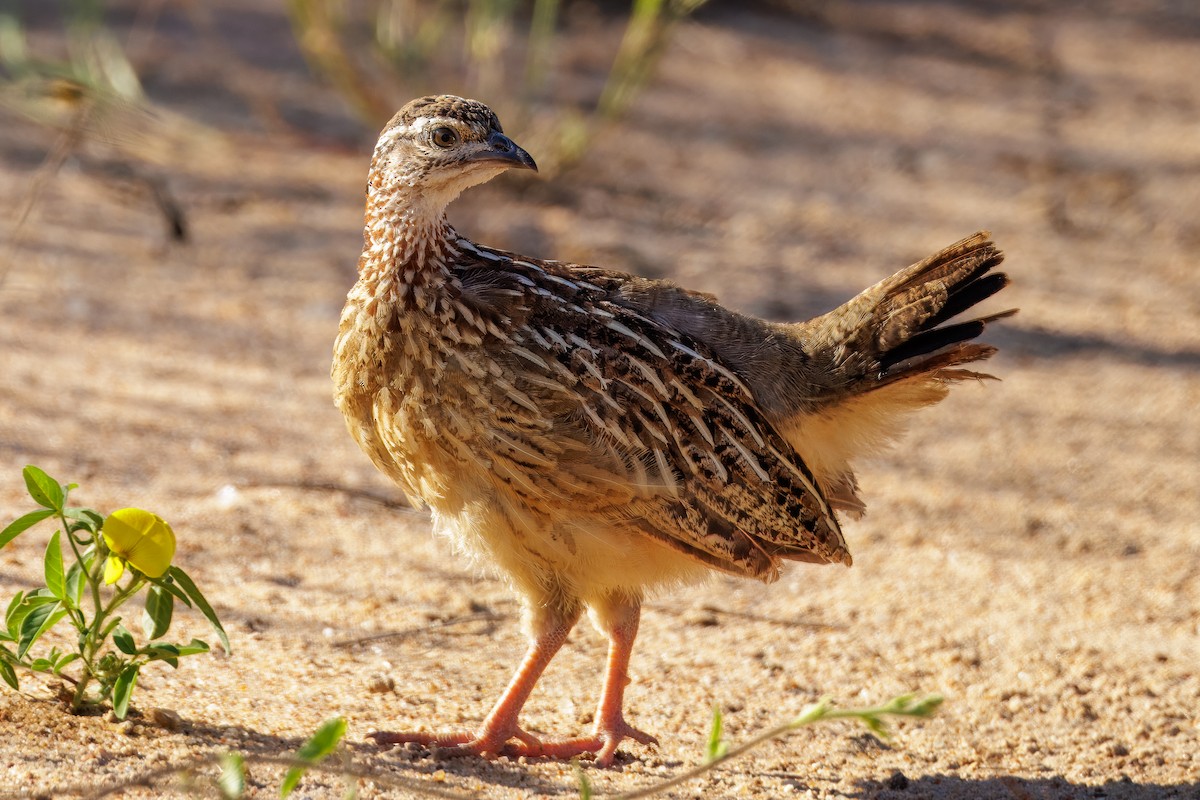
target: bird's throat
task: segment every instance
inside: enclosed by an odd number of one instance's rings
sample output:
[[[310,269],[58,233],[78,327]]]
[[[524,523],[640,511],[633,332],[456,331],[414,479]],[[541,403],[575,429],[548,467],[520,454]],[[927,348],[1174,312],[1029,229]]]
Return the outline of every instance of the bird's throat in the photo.
[[[449,279],[449,265],[457,253],[455,232],[446,219],[444,199],[416,193],[395,193],[388,195],[376,191],[369,198],[365,222],[364,250],[360,265],[360,278],[381,280],[395,285],[400,299],[413,297],[414,290],[435,289]]]

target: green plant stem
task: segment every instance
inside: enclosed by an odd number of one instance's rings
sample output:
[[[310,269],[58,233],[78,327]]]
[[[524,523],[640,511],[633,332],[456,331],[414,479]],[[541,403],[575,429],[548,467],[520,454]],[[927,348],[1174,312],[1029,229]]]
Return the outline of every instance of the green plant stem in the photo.
[[[29,664],[19,661],[9,661],[8,663],[14,667],[18,667],[28,672],[33,675],[45,675],[48,673],[32,669]],[[62,679],[74,685],[78,685],[79,681],[63,673],[53,673],[54,676]]]
[[[64,526],[64,530],[68,541],[78,564],[84,568],[84,575],[88,576],[85,560],[78,547],[73,534]],[[86,631],[86,618],[80,608],[73,606],[69,606],[70,614],[73,623],[79,632],[83,635]]]
[[[83,674],[76,686],[72,701],[72,710],[78,710],[84,702],[86,688],[91,679],[95,677],[95,657],[107,638],[103,632],[103,627],[109,615],[146,584],[146,580],[141,577],[133,578],[128,586],[123,589],[119,589],[107,605],[101,607],[99,596],[99,574],[93,577],[89,575],[89,579],[93,582],[94,597],[97,605],[97,612],[92,624],[85,635],[85,642],[81,654],[84,667]],[[97,571],[102,568],[103,559],[97,559]]]
[[[914,703],[914,695],[903,695],[882,705],[863,709],[833,709],[826,697],[805,708],[798,717],[768,730],[731,749],[714,759],[662,782],[629,792],[611,796],[611,800],[635,800],[656,794],[695,778],[736,757],[770,740],[782,737],[802,727],[821,721],[844,718],[858,718],[878,732],[881,728],[880,718],[888,715],[925,717],[932,714],[941,702],[940,696],[932,695]]]
[[[612,800],[634,800],[654,795],[695,778],[715,768],[722,763],[738,756],[772,739],[780,737],[796,729],[798,720],[793,720],[766,731],[738,746],[730,749],[720,756],[712,760],[677,775],[665,781],[632,791],[612,796]],[[811,720],[800,724],[810,724]],[[802,715],[802,719],[808,715]]]
[[[86,626],[81,635],[84,639],[80,652],[83,668],[80,680],[77,684],[72,699],[72,710],[77,710],[83,705],[87,686],[95,675],[93,660],[99,646],[98,635],[103,617],[103,611],[100,593],[100,584],[103,567],[106,559],[104,548],[100,547],[99,534],[93,533],[94,540],[97,544],[96,559],[90,570],[83,571],[90,588],[95,616],[90,627]]]

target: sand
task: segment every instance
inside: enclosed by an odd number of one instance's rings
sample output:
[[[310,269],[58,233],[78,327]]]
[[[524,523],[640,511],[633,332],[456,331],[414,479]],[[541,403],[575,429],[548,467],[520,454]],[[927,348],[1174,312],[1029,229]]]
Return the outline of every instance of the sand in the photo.
[[[854,568],[794,566],[771,587],[722,577],[647,603],[626,703],[630,721],[660,737],[659,749],[627,743],[615,769],[583,768],[598,794],[633,790],[701,763],[713,706],[722,708],[729,742],[743,741],[827,695],[843,706],[871,704],[905,691],[943,693],[946,704],[934,719],[899,722],[886,742],[848,721],[802,730],[664,794],[676,798],[1200,798],[1200,220],[1200,92],[1197,88],[1199,13],[1187,3],[1007,4],[915,2],[713,7],[678,30],[656,76],[622,122],[603,131],[577,168],[546,178],[513,174],[469,194],[451,213],[462,232],[489,244],[669,278],[771,319],[797,319],[829,309],[873,281],[981,227],[992,230],[1015,282],[994,305],[1022,307],[988,338],[1002,350],[989,367],[1003,382],[960,386],[945,403],[915,419],[901,446],[859,469],[869,515],[846,526]],[[115,193],[103,145],[51,172],[37,172],[54,135],[8,112],[0,129],[0,230],[7,242],[36,181],[33,211],[6,252],[0,304],[0,521],[28,511],[19,469],[30,462],[80,486],[75,501],[106,510],[136,504],[174,524],[180,563],[208,595],[230,631],[234,651],[146,670],[129,721],[68,714],[42,678],[0,693],[0,797],[70,797],[111,786],[115,797],[182,797],[185,787],[167,768],[191,764],[209,797],[214,753],[284,756],[331,716],[348,719],[345,759],[377,779],[358,781],[359,797],[420,797],[404,780],[478,798],[576,797],[574,767],[552,762],[436,760],[421,750],[379,750],[366,739],[373,729],[474,726],[504,685],[524,645],[515,598],[493,574],[456,554],[357,451],[331,401],[328,368],[337,319],[361,242],[362,188],[373,134],[301,66],[281,11],[265,1],[214,12],[231,31],[249,19],[279,58],[255,62],[293,122],[280,132],[248,113],[221,78],[239,67],[167,23],[137,64],[173,121],[142,132],[170,146],[145,169],[164,178],[187,217],[190,243],[169,242],[161,216],[144,195]],[[579,735],[589,724],[603,666],[603,639],[582,625],[551,667],[524,714],[527,727],[545,735]],[[36,528],[0,552],[0,601],[37,584],[50,527]],[[600,59],[618,29],[573,30],[580,59]],[[252,762],[248,797],[276,797],[282,768]],[[343,797],[344,778],[314,773],[296,796]],[[177,636],[207,635],[203,619],[180,614]],[[62,47],[61,35],[48,25],[33,28],[38,46]]]

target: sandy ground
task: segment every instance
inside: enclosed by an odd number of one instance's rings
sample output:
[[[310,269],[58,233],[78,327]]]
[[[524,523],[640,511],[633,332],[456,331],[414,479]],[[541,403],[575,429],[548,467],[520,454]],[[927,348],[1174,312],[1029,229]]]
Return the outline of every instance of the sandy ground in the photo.
[[[980,227],[993,230],[1015,282],[1002,301],[1023,311],[990,338],[1003,349],[991,366],[1004,382],[965,386],[914,424],[902,447],[860,470],[870,515],[847,526],[854,568],[795,566],[772,587],[724,578],[649,603],[633,665],[628,715],[662,740],[658,750],[629,745],[615,770],[586,769],[597,792],[628,791],[700,763],[712,706],[723,708],[730,741],[742,741],[825,694],[844,704],[866,704],[906,691],[945,693],[940,716],[901,724],[887,743],[846,722],[804,730],[664,795],[677,798],[1200,798],[1200,231],[1200,14],[1190,2],[1068,4],[912,3],[799,4],[789,12],[721,5],[684,27],[626,121],[603,134],[580,167],[549,180],[513,175],[469,195],[452,213],[462,230],[487,243],[673,278],[750,312],[788,320],[828,309],[870,282]],[[44,182],[28,223],[6,252],[0,296],[0,519],[27,511],[18,470],[28,462],[82,485],[76,501],[106,509],[139,504],[170,519],[180,538],[178,557],[227,621],[235,653],[146,672],[131,724],[65,714],[45,681],[0,693],[0,797],[66,797],[226,750],[282,755],[335,714],[349,719],[348,750],[358,768],[483,798],[575,797],[573,768],[555,763],[436,761],[419,752],[379,751],[363,741],[372,729],[477,724],[524,647],[515,603],[501,581],[452,553],[357,451],[330,400],[328,368],[336,321],[360,245],[362,188],[372,133],[355,124],[332,94],[305,75],[280,11],[264,2],[242,13],[217,5],[226,30],[252,30],[282,54],[258,63],[294,120],[291,134],[266,134],[220,77],[235,65],[196,44],[172,10],[138,65],[164,106],[221,134],[181,136],[164,175],[188,217],[191,244],[171,245],[149,200],[117,194],[92,162],[73,160]],[[588,725],[603,663],[603,640],[581,626],[533,696],[524,719],[537,732],[573,736]],[[53,136],[8,114],[0,126],[0,221],[7,238]],[[47,528],[0,551],[0,599],[37,583]],[[179,796],[181,784],[169,778],[119,792],[130,797]],[[276,796],[278,769],[253,766],[251,795]],[[341,797],[342,779],[315,775],[299,796]],[[416,793],[363,780],[361,797],[408,797]],[[176,731],[153,724],[150,709],[173,709],[184,721]],[[33,29],[38,46],[62,46],[49,26]],[[206,633],[199,617],[183,616],[181,635]],[[587,39],[612,44],[614,29],[573,34]]]

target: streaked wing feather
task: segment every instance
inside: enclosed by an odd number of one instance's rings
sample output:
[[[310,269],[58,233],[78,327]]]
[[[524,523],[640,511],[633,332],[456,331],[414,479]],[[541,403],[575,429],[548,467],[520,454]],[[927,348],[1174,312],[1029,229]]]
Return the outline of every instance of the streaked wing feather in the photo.
[[[618,302],[622,276],[588,267],[514,259],[510,254],[463,242],[459,269],[464,301],[474,302],[479,313],[504,315],[513,342],[496,348],[495,358],[509,369],[493,391],[513,408],[514,425],[504,432],[498,471],[526,501],[602,516],[618,527],[650,536],[724,571],[770,578],[776,573],[779,559],[850,562],[836,518],[805,464],[762,414],[744,383],[700,342]],[[518,413],[529,403],[534,404],[553,437]]]

